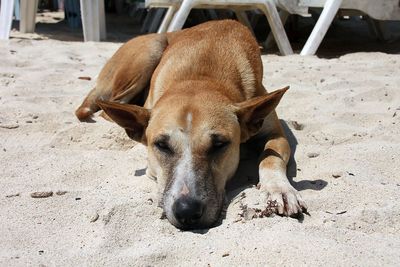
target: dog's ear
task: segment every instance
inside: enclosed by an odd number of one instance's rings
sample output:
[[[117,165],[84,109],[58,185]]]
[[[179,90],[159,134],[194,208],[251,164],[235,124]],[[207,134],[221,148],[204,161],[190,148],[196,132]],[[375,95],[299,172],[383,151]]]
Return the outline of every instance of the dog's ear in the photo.
[[[96,102],[105,113],[116,123],[125,129],[128,136],[135,141],[140,142],[146,145],[147,141],[146,140],[145,133],[150,117],[150,110],[135,105],[123,104],[115,102],[103,101],[98,100]]]
[[[244,142],[249,138],[254,135],[260,130],[267,115],[274,110],[280,101],[285,92],[289,89],[289,85],[287,87],[280,89],[268,94],[250,99],[235,105],[237,108],[236,113],[238,117],[241,128],[241,141]]]

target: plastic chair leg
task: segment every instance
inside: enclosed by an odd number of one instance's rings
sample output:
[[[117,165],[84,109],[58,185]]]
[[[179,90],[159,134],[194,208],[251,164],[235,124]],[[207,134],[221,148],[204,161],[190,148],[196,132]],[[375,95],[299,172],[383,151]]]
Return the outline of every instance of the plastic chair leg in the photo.
[[[81,9],[82,22],[84,37],[84,41],[99,41],[106,37],[105,16],[104,5],[104,1],[100,0],[94,0],[90,1],[82,0],[80,1]]]
[[[313,55],[315,54],[325,35],[335,16],[343,0],[327,0],[325,4],[322,12],[314,28],[307,41],[300,54],[303,55]]]
[[[282,55],[288,55],[293,54],[293,51],[285,31],[280,17],[276,8],[275,4],[270,1],[267,0],[263,6],[260,6],[260,8],[265,14],[269,23],[272,32],[279,49]]]
[[[25,33],[32,33],[35,31],[36,21],[36,16],[38,5],[38,0],[21,0],[20,5],[20,32]]]
[[[242,23],[244,25],[252,32],[253,36],[255,36],[255,34],[250,22],[245,11],[237,9],[234,9],[235,16],[237,17],[238,21]]]
[[[193,6],[194,2],[193,0],[183,0],[183,1],[179,9],[176,13],[169,26],[167,31],[170,32],[176,31],[182,29],[183,26]]]
[[[264,41],[263,46],[266,48],[272,48],[275,43],[274,37],[271,31],[268,35],[266,40]],[[280,19],[281,17],[282,25],[284,26],[290,14],[286,11],[284,10],[280,10],[279,13]]]
[[[3,0],[1,1],[0,22],[0,38],[1,40],[5,40],[9,39],[10,32],[11,30],[12,20],[14,5],[14,0]]]
[[[157,33],[162,33],[166,32],[176,11],[176,6],[170,6],[168,9],[158,30]]]

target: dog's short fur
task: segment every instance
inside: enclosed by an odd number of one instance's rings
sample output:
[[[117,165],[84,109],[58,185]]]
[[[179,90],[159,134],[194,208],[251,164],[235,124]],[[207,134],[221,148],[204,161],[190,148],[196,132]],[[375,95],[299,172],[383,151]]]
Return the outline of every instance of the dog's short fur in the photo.
[[[306,206],[299,194],[290,184],[286,176],[286,167],[290,154],[290,148],[274,109],[288,88],[281,89],[268,94],[262,84],[263,70],[258,44],[247,28],[234,21],[227,20],[207,23],[178,32],[163,34],[151,34],[135,38],[123,45],[108,62],[100,73],[96,86],[89,94],[75,113],[80,120],[85,120],[101,108],[111,119],[125,129],[129,137],[148,146],[148,175],[157,179],[162,205],[168,219],[175,226],[182,229],[206,227],[212,226],[219,217],[223,203],[225,185],[235,172],[239,162],[240,144],[262,134],[268,136],[259,164],[260,192],[261,201],[266,205],[269,200],[276,200],[278,205],[276,213],[289,216],[301,213]]]

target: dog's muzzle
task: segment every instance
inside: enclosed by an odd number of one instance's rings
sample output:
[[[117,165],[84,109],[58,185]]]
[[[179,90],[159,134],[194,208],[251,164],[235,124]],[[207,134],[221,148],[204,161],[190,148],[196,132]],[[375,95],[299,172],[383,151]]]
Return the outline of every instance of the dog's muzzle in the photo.
[[[175,217],[182,227],[186,229],[195,228],[199,223],[204,213],[205,205],[200,201],[188,196],[182,196],[176,200],[173,204],[172,210]]]

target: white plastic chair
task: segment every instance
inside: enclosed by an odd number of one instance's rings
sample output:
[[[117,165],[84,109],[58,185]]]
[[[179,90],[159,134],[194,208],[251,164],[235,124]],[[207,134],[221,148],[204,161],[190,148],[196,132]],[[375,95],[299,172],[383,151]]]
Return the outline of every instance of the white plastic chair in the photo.
[[[99,41],[106,38],[105,14],[104,7],[104,0],[81,0],[80,2],[82,19],[83,32],[85,41]],[[20,0],[20,31],[24,33],[30,33],[35,31],[35,22],[38,4],[38,0]],[[10,34],[13,15],[14,4],[14,0],[1,0],[0,23],[0,39],[7,40]]]
[[[236,14],[238,18],[242,23],[251,28],[244,11],[258,9],[262,11],[266,16],[279,49],[282,55],[288,55],[293,53],[293,52],[275,5],[274,0],[214,0],[210,1],[204,0],[187,0],[179,1],[175,0],[171,1],[163,0],[149,0],[145,2],[147,6],[156,7],[168,7],[169,9],[159,30],[160,32],[166,29],[166,25],[170,21],[167,31],[171,32],[172,31],[180,30],[183,26],[189,14],[191,9],[195,8],[228,9],[232,9]]]
[[[157,33],[160,33],[167,32],[170,23],[175,14],[180,7],[182,3],[182,0],[146,0],[145,2],[145,6],[149,8],[167,8],[167,11],[163,18],[163,19],[158,29]],[[233,9],[234,13],[235,11],[236,16],[240,22],[249,27],[250,30],[253,31],[250,25],[250,23],[245,13],[241,10],[237,10]],[[210,10],[210,14],[212,14],[216,18],[216,14]],[[158,21],[153,20],[156,22]]]
[[[20,0],[20,31],[24,33],[29,33],[34,32],[35,28],[35,21],[38,4],[38,0]],[[0,39],[5,40],[9,39],[12,23],[13,14],[14,8],[14,0],[1,0],[0,23]]]

